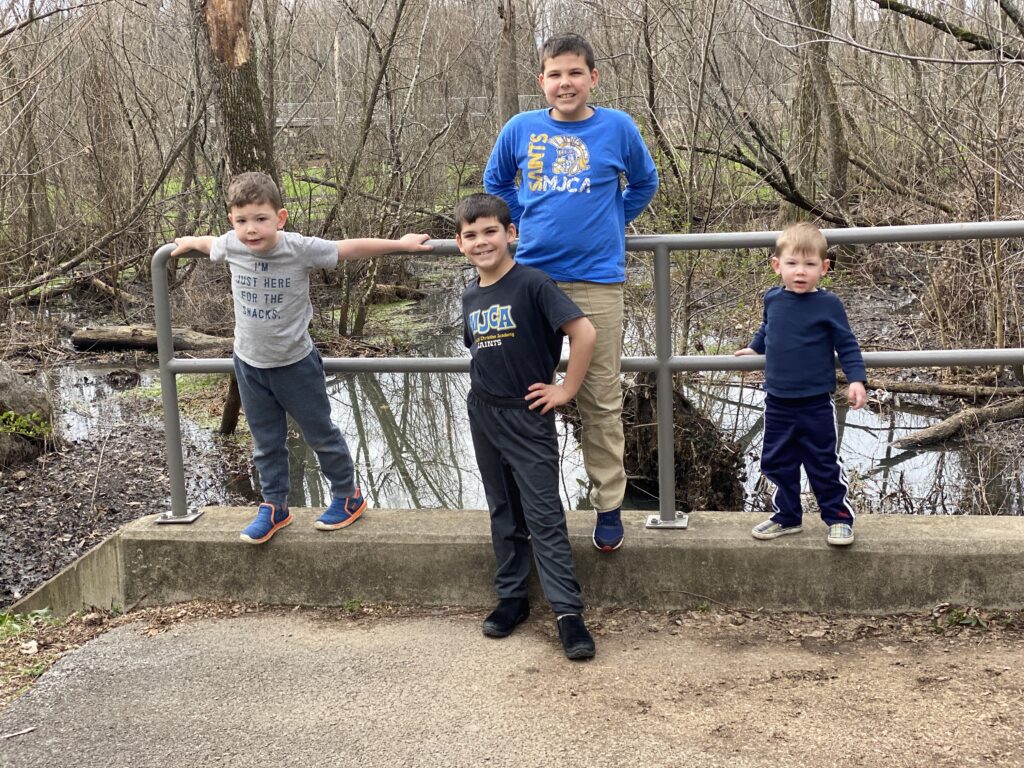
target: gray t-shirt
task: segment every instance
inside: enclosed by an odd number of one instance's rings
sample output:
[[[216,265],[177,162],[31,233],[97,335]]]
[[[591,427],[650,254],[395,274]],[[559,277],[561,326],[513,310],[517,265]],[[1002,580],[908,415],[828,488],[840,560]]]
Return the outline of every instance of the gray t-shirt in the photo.
[[[306,357],[314,349],[308,328],[313,312],[309,294],[309,272],[314,269],[336,267],[338,260],[337,242],[280,231],[277,244],[270,251],[258,254],[245,247],[233,231],[217,238],[211,248],[210,259],[215,262],[227,262],[231,275],[235,322],[234,353],[241,360],[257,368],[269,368],[289,365]]]

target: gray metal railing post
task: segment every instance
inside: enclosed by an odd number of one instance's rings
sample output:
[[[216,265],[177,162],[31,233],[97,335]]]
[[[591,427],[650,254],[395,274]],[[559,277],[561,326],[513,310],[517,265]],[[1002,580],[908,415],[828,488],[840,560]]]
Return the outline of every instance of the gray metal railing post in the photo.
[[[174,245],[168,244],[157,250],[151,261],[155,321],[158,344],[158,354],[162,404],[164,413],[165,441],[171,492],[171,511],[159,514],[157,523],[191,523],[202,514],[202,510],[187,507],[179,408],[175,372],[171,369],[174,352],[170,310],[169,287],[167,262]]]
[[[677,515],[675,507],[674,408],[673,375],[670,366],[673,351],[671,321],[671,290],[669,249],[664,245],[657,245],[654,250],[655,324],[657,367],[656,377],[659,515],[648,516],[647,527],[687,528],[688,521],[687,515]]]

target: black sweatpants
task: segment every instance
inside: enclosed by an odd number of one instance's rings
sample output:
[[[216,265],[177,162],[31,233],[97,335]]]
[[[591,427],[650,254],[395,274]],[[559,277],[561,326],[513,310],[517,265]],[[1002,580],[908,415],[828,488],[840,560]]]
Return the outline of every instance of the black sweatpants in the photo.
[[[495,578],[496,591],[499,599],[527,597],[531,542],[543,593],[557,615],[583,612],[583,603],[568,537],[565,516],[558,490],[559,455],[553,410],[545,415],[529,410],[524,400],[502,400],[471,391],[467,401],[472,438],[490,512],[492,541],[497,563]]]

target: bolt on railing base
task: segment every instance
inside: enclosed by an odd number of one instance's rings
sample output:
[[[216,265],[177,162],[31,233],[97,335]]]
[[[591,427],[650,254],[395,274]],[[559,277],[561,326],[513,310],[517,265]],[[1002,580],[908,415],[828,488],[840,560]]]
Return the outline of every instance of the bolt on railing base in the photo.
[[[186,524],[194,522],[203,514],[205,510],[192,507],[185,514],[175,515],[173,511],[167,511],[160,514],[155,521],[158,524]]]
[[[650,528],[681,529],[686,529],[688,526],[688,514],[677,514],[674,520],[662,520],[659,515],[652,515],[648,516],[645,527]]]

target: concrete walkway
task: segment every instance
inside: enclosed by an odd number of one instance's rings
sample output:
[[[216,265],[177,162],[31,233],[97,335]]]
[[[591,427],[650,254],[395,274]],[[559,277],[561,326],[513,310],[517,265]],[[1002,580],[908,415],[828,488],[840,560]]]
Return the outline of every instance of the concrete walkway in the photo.
[[[534,593],[534,616],[510,638],[496,642],[479,633],[485,606],[492,605],[493,558],[484,511],[372,510],[353,528],[327,534],[313,529],[314,510],[297,510],[297,521],[264,546],[248,546],[237,539],[252,510],[217,508],[190,526],[156,525],[151,517],[135,522],[15,607],[20,612],[48,606],[64,614],[89,604],[123,609],[201,599],[264,604],[356,607],[361,601],[414,607],[376,613],[276,608],[232,619],[198,619],[151,629],[140,623],[116,629],[63,658],[34,688],[0,713],[0,764],[3,768],[240,766],[729,766],[1024,766],[1019,703],[1024,692],[1024,668],[1019,664],[1020,634],[944,638],[945,625],[902,628],[862,616],[925,610],[941,602],[1017,610],[1024,605],[1024,520],[1012,518],[862,518],[855,546],[840,550],[826,546],[824,526],[810,520],[804,533],[771,542],[755,542],[748,532],[758,515],[694,512],[689,531],[646,530],[642,513],[627,513],[627,545],[609,556],[590,546],[591,514],[569,513],[570,533],[599,651],[592,663],[572,663],[563,658],[549,613]],[[819,610],[833,617],[799,617],[774,611]]]
[[[1024,766],[1019,707],[1024,678],[1019,659],[1020,636],[942,638],[932,633],[879,628],[869,620],[776,619],[709,612],[674,615],[595,612],[598,658],[584,664],[563,658],[548,615],[542,609],[505,641],[484,638],[478,629],[482,613],[421,611],[382,617],[281,609],[237,618],[189,620],[172,625],[137,623],[115,629],[65,657],[27,693],[0,712],[0,765],[9,768],[351,767],[404,766],[612,767],[915,766]]]

